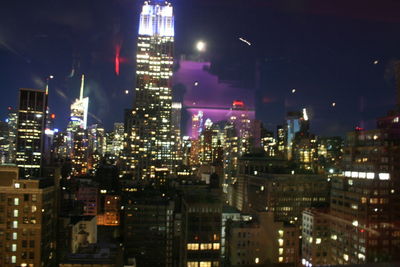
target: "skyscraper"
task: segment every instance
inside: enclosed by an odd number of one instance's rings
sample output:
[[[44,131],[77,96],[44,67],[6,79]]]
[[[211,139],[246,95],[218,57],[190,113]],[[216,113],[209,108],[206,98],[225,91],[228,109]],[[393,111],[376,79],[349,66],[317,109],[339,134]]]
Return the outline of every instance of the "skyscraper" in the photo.
[[[171,83],[173,60],[174,26],[173,8],[169,2],[155,2],[147,2],[143,5],[140,20],[137,53],[136,84],[136,94],[132,116],[132,130],[130,136],[130,149],[132,153],[132,160],[130,166],[135,178],[139,179],[156,178],[158,172],[172,172],[172,149],[174,145],[174,141],[172,137],[171,120],[172,98]]]
[[[88,112],[89,98],[87,97],[83,97],[84,91],[84,79],[86,78],[82,74],[80,91],[80,95],[79,99],[76,99],[74,103],[71,106],[71,114],[70,121],[67,127],[68,131],[75,130],[80,127],[81,128],[86,129],[87,127],[87,118]]]
[[[17,148],[16,163],[20,170],[20,176],[24,178],[36,177],[40,176],[41,172],[44,142],[44,134],[46,118],[47,102],[48,97],[47,90],[25,89],[21,87],[19,95],[18,123],[17,130]]]

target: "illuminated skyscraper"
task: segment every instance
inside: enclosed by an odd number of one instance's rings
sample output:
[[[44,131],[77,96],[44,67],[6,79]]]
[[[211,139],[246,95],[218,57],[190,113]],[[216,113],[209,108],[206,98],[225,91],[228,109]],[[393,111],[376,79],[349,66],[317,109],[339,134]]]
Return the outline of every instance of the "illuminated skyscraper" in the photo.
[[[204,112],[200,111],[196,114],[192,115],[192,136],[191,134],[192,139],[198,139],[200,134],[202,130],[203,120],[203,113]]]
[[[83,175],[87,173],[88,167],[88,155],[87,151],[88,147],[87,126],[87,117],[88,113],[89,97],[83,97],[84,91],[84,84],[85,78],[82,74],[79,99],[76,99],[74,103],[71,106],[71,110],[70,121],[67,127],[67,142],[68,152],[72,160],[72,175]]]
[[[171,173],[172,169],[172,152],[174,145],[174,141],[172,137],[171,117],[172,101],[171,83],[173,60],[174,26],[173,8],[169,2],[145,2],[142,8],[140,19],[137,53],[136,84],[136,94],[132,116],[132,129],[130,139],[131,140],[130,149],[133,154],[130,166],[135,178],[141,179],[156,178],[158,172]]]
[[[287,116],[286,135],[286,143],[287,159],[291,160],[292,158],[292,150],[294,138],[295,138],[297,133],[300,132],[307,133],[309,128],[309,119],[307,114],[307,110],[304,108],[302,112],[288,112]]]
[[[47,101],[48,97],[47,90],[25,89],[21,87],[19,94],[18,124],[17,129],[17,148],[16,163],[20,170],[20,175],[23,178],[38,177],[41,175],[41,169],[44,144],[44,135],[46,119]]]
[[[16,111],[10,107],[7,109],[9,110],[8,117],[6,120],[8,127],[9,132],[8,135],[8,155],[6,159],[7,164],[8,163],[15,163],[16,153],[16,143],[17,127],[18,115]]]
[[[73,131],[77,129],[77,128],[81,128],[86,129],[87,127],[87,118],[88,112],[89,98],[87,97],[83,97],[84,89],[84,75],[82,75],[81,82],[80,92],[80,96],[78,100],[77,98],[74,103],[71,106],[71,114],[70,121],[67,127],[68,131]]]

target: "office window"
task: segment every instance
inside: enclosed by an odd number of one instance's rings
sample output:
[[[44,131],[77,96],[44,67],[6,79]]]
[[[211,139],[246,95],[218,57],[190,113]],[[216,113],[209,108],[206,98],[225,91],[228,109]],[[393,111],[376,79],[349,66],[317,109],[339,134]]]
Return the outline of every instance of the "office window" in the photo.
[[[11,256],[11,263],[16,263],[16,256]]]
[[[19,198],[14,198],[14,205],[17,205],[15,206],[19,205]]]
[[[16,217],[18,217],[18,211],[16,208],[13,212],[13,216]]]
[[[198,267],[198,262],[187,262],[187,267]]]

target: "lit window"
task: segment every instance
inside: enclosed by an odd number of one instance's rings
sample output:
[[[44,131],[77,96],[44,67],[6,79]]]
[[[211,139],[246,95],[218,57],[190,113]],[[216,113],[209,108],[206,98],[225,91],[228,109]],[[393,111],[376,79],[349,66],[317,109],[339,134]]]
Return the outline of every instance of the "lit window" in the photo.
[[[283,255],[283,248],[279,248],[279,255]]]
[[[36,212],[37,208],[34,204],[31,208],[31,212],[34,213],[32,212]]]
[[[11,250],[13,251],[11,252],[15,252],[17,249],[17,245],[16,244],[12,244]]]
[[[13,240],[17,240],[17,232],[13,232]]]
[[[279,246],[283,246],[284,240],[282,239],[278,239]]]
[[[259,258],[257,258],[259,257],[255,258],[255,263],[258,264],[259,262]]]
[[[198,262],[188,262],[187,265],[187,267],[198,267]]]
[[[18,217],[18,211],[16,208],[13,212],[13,216],[16,217]]]
[[[213,243],[213,249],[215,250],[219,250],[220,248],[220,244],[218,243]]]
[[[321,242],[321,238],[316,238],[316,244],[320,244]]]
[[[279,257],[278,260],[279,262],[283,262],[283,257]]]
[[[13,228],[18,228],[18,221],[13,221]]]
[[[187,245],[187,249],[190,250],[199,250],[199,244],[197,243],[188,243]]]
[[[212,248],[212,243],[204,243],[200,245],[200,249],[203,250],[211,250]]]
[[[198,267],[211,267],[211,261],[207,261],[203,262],[200,262],[200,266]]]
[[[390,178],[390,174],[388,173],[379,173],[379,179],[382,180],[389,180]]]
[[[367,176],[367,179],[374,179],[375,177],[375,173],[371,172],[368,172],[366,176]]]
[[[279,237],[283,237],[284,231],[283,230],[279,230],[278,233],[279,233]]]
[[[349,260],[349,256],[346,254],[344,254],[343,257],[345,261],[348,261]]]
[[[20,183],[15,183],[15,187],[16,189],[20,188]]]
[[[14,198],[14,205],[19,205],[19,198]]]
[[[11,259],[11,263],[16,263],[16,256],[12,256]]]

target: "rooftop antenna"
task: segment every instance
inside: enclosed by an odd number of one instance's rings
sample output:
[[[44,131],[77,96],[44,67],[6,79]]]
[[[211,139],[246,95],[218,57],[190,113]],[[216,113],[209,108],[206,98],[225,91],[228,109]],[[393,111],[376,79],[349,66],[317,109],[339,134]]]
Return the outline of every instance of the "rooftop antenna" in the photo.
[[[82,100],[83,99],[83,95],[84,87],[85,78],[84,74],[82,74],[81,81],[80,94],[80,98],[78,99]]]

